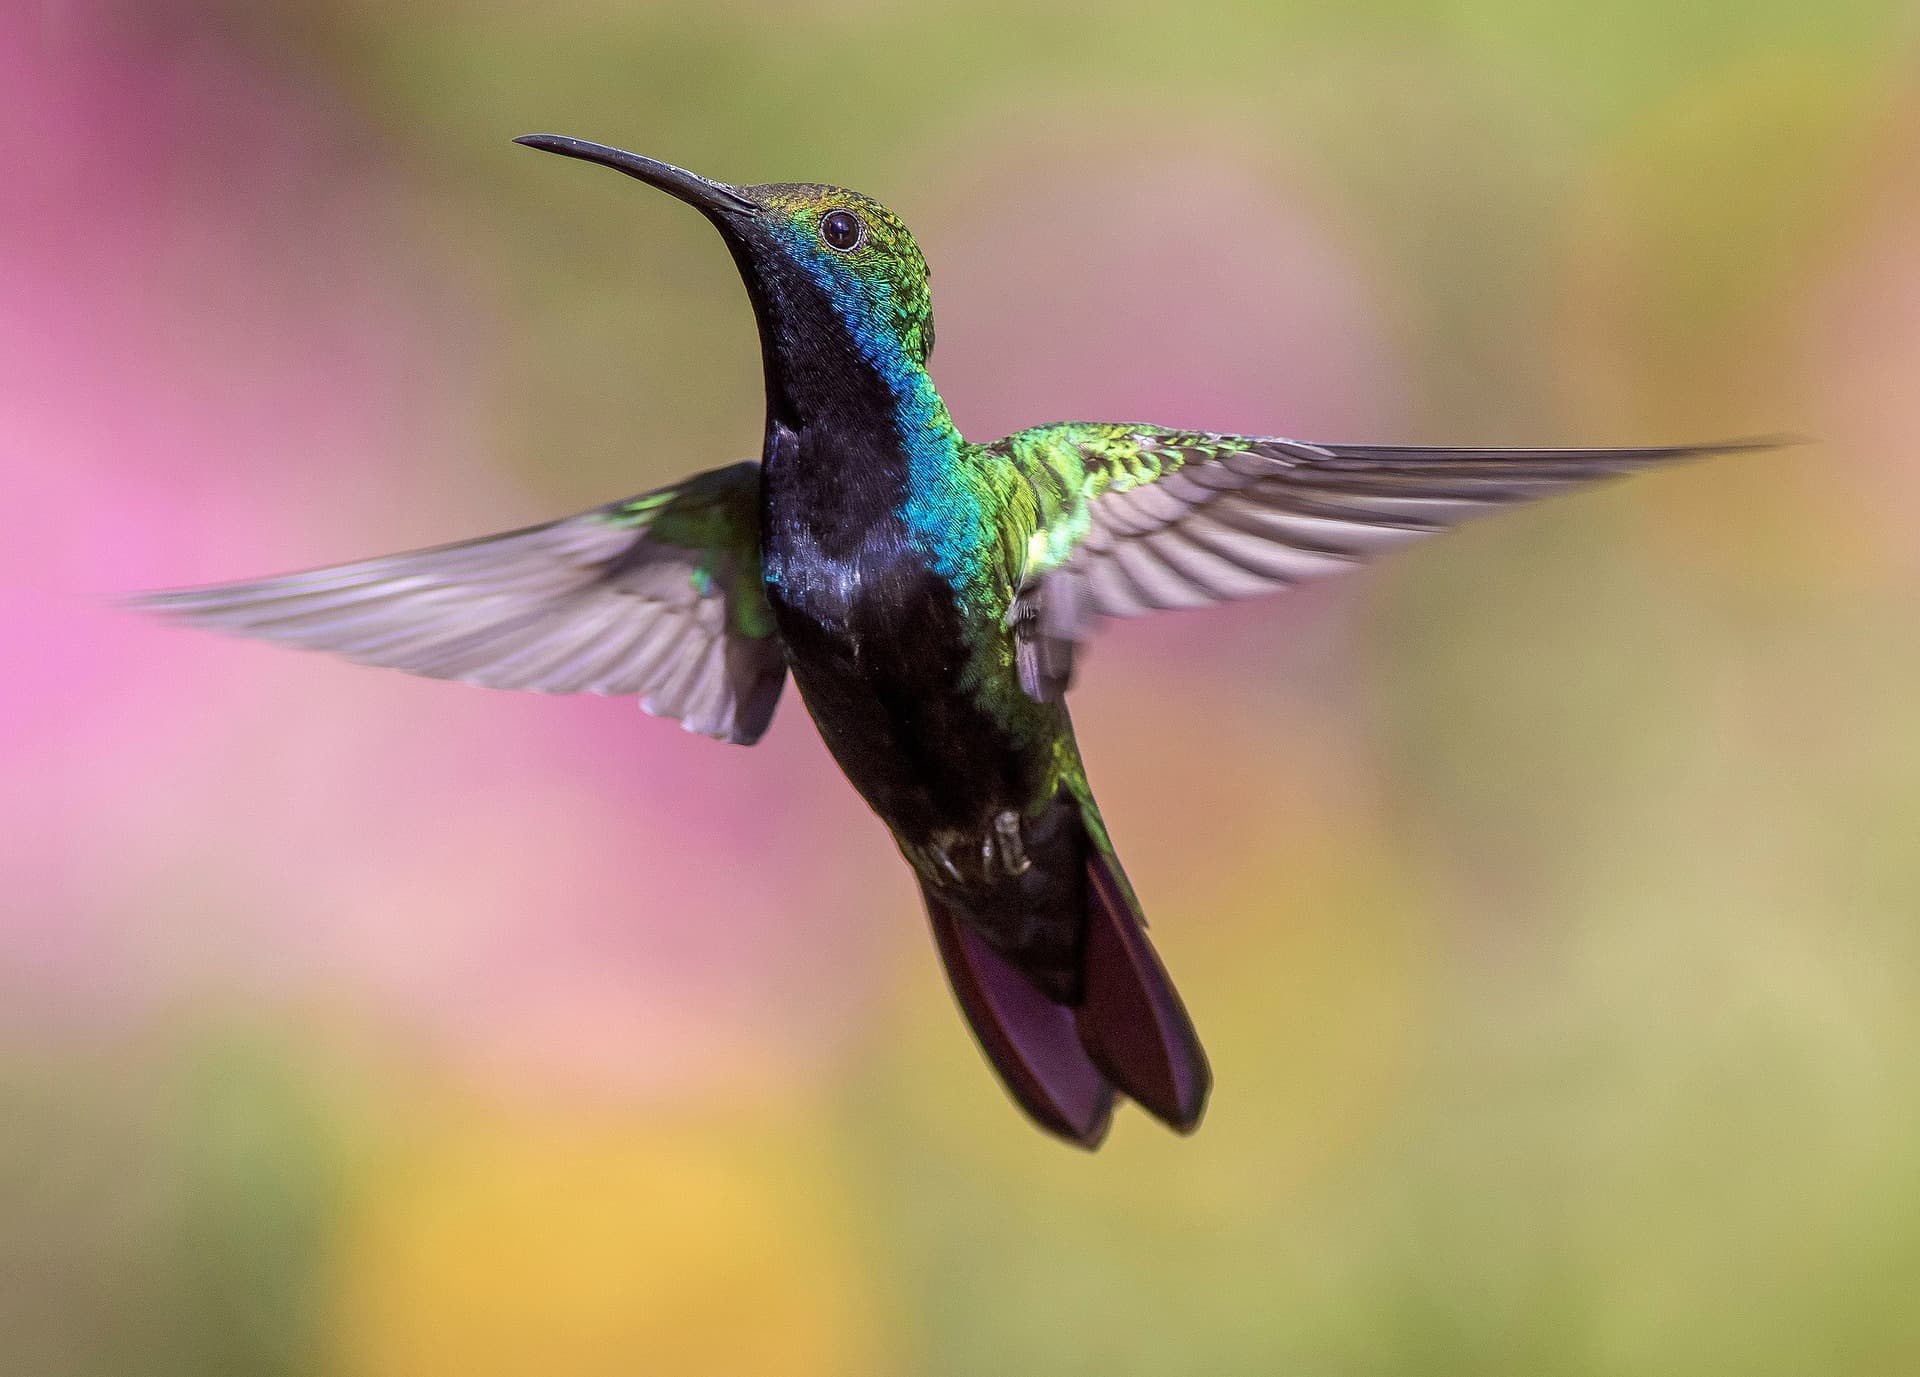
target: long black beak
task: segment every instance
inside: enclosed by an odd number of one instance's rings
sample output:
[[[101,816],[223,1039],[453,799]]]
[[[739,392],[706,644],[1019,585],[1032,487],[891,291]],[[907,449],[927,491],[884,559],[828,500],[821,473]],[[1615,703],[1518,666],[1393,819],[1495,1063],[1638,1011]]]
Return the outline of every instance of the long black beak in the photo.
[[[551,134],[534,134],[517,138],[515,142],[529,147],[610,167],[662,190],[708,214],[755,215],[759,210],[758,205],[735,189],[674,166],[605,145]]]

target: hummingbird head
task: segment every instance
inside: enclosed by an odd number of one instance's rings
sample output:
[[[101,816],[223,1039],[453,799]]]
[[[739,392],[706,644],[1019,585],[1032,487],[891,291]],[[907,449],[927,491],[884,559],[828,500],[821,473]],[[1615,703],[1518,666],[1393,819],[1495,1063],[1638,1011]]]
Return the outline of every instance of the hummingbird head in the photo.
[[[700,210],[717,228],[733,254],[754,305],[765,357],[770,399],[777,408],[805,410],[807,402],[846,388],[850,368],[863,364],[896,394],[923,374],[934,343],[928,264],[900,219],[874,199],[846,189],[816,184],[726,185],[664,163],[602,145],[551,135],[528,135],[515,141],[532,147],[609,166],[669,193]]]

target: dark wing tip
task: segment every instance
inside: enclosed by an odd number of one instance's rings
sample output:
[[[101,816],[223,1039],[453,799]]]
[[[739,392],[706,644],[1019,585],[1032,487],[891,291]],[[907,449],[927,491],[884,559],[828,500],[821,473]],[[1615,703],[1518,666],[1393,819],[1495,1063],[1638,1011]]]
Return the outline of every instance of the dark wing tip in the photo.
[[[190,616],[195,598],[207,590],[187,588],[181,589],[147,590],[129,593],[119,592],[105,595],[102,599],[105,605],[115,610],[146,616],[162,618],[185,618]]]
[[[233,611],[261,591],[259,586],[266,580],[228,584],[216,584],[108,595],[107,604],[115,609],[153,618],[199,625],[210,625],[210,614]]]
[[[1819,437],[1799,432],[1777,432],[1768,434],[1740,438],[1706,448],[1723,452],[1736,452],[1759,451],[1806,446],[1820,443]]]
[[[1729,454],[1765,452],[1817,443],[1817,438],[1803,433],[1785,431],[1736,437],[1716,441],[1660,447],[1644,452],[1681,459]]]
[[[1816,443],[1815,437],[1795,432],[1776,432],[1711,441],[1651,446],[1559,447],[1384,445],[1329,442],[1264,441],[1308,464],[1327,457],[1380,463],[1486,464],[1499,465],[1534,463],[1572,464],[1581,462],[1626,464],[1684,460],[1736,453],[1763,452]]]

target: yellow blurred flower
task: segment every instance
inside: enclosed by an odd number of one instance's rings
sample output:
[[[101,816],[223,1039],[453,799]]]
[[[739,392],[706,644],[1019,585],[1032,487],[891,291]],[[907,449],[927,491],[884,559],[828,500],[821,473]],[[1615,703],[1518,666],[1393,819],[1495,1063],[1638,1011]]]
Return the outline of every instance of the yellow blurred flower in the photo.
[[[342,1370],[356,1377],[586,1377],[645,1374],[801,1377],[873,1370],[874,1326],[862,1298],[866,1288],[837,1185],[823,1159],[787,1127],[760,1118],[557,1120],[494,1113],[449,1115],[372,1175],[360,1207],[344,1231],[337,1286]]]

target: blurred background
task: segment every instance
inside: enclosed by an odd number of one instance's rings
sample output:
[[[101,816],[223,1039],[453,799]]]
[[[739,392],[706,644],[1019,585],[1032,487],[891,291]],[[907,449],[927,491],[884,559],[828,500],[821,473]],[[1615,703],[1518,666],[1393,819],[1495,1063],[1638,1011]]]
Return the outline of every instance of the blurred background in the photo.
[[[30,0],[0,13],[0,490],[11,518],[0,566],[0,1374],[10,1377],[974,1374],[1888,1374],[1920,1370],[1920,464],[1920,10],[1895,0],[1613,0],[1555,7],[1499,0],[1074,5],[442,0]],[[103,596],[326,563],[544,520],[756,452],[763,404],[749,308],[712,231],[663,195],[507,143],[538,129],[614,142],[733,181],[828,179],[880,195],[914,227],[935,266],[939,383],[972,436],[1070,416],[1371,441],[1632,444],[1798,429],[1819,446],[1703,464],[1488,521],[1351,578],[1264,603],[1116,626],[1094,648],[1076,702],[1094,785],[1217,1068],[1210,1118],[1184,1142],[1128,1110],[1097,1157],[1044,1140],[1006,1103],[950,1005],[906,869],[826,756],[795,695],[751,752],[692,738],[619,702],[495,694],[137,622]]]

